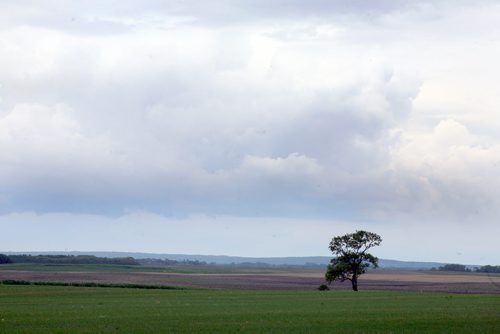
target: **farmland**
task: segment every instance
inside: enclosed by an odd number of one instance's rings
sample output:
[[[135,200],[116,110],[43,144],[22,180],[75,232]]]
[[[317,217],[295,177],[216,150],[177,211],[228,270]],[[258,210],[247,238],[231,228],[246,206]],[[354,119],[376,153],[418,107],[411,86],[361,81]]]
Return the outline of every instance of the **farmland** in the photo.
[[[426,332],[500,332],[500,295],[461,295],[391,292],[366,292],[354,293],[346,291],[325,292],[313,291],[246,291],[224,290],[160,290],[39,286],[18,286],[0,285],[0,332],[35,333],[162,332],[331,332],[343,333],[387,331]]]
[[[334,291],[321,292],[314,289],[323,281],[323,270],[307,268],[244,268],[217,266],[191,267],[160,267],[67,265],[61,266],[26,265],[1,266],[0,280],[21,280],[33,282],[60,282],[64,284],[79,282],[93,282],[97,284],[121,284],[172,287],[182,287],[182,289],[152,289],[105,287],[86,287],[0,284],[0,333],[31,333],[190,332],[332,332],[341,333],[388,332],[443,332],[464,333],[500,331],[500,275],[465,273],[375,270],[363,276],[358,294],[350,291],[348,284],[334,285]]]
[[[0,280],[15,280],[57,282],[78,282],[117,283],[171,286],[197,288],[263,290],[313,290],[324,282],[324,268],[277,267],[250,268],[226,266],[189,266],[153,267],[131,266],[95,265],[38,265],[23,264],[21,265],[6,265],[0,266]],[[467,293],[500,293],[500,274],[466,273],[460,273],[436,271],[384,270],[373,270],[359,278],[361,290],[380,291],[404,291],[427,292]],[[333,288],[342,290],[350,289],[350,284],[335,284]]]

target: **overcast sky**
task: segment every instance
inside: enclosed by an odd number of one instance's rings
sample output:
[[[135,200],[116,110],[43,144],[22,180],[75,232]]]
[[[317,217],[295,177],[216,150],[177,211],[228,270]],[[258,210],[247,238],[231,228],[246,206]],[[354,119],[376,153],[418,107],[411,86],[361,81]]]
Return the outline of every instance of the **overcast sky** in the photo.
[[[364,229],[381,234],[384,242],[373,254],[386,258],[500,265],[500,35],[500,4],[496,1],[326,1],[265,0],[217,1],[45,1],[0,1],[0,251],[96,250],[258,256],[328,255],[328,242],[333,236]]]

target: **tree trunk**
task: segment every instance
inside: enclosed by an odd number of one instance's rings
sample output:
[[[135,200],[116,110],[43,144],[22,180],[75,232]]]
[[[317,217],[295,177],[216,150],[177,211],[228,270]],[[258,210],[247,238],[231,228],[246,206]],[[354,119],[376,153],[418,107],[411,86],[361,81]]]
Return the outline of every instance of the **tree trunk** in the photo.
[[[354,274],[351,281],[352,285],[353,292],[354,291],[358,291],[357,275],[355,274]]]

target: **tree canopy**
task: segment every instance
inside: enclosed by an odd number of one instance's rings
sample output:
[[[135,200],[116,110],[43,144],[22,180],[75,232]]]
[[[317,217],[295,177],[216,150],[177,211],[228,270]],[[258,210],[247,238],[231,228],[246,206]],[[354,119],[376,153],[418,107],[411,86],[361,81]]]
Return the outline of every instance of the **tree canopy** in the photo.
[[[6,255],[4,254],[0,254],[0,264],[5,264],[12,263],[11,259]]]
[[[353,290],[358,292],[358,277],[365,272],[371,266],[378,267],[378,258],[367,252],[368,249],[380,245],[382,239],[378,234],[361,230],[341,236],[337,236],[333,238],[329,245],[330,249],[335,256],[331,260],[326,272],[325,277],[329,284],[336,280],[343,282],[347,280],[351,281]]]

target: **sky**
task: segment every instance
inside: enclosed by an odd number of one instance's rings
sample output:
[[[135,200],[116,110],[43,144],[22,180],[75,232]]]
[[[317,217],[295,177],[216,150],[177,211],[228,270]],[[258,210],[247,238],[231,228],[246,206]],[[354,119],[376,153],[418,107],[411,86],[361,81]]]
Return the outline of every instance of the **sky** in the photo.
[[[496,1],[297,0],[141,1],[6,1],[0,1],[0,246],[0,251],[120,251],[251,256],[294,256],[329,255],[328,244],[332,237],[362,229],[381,234],[384,243],[372,252],[381,258],[478,264],[500,264],[500,62],[500,4]]]

